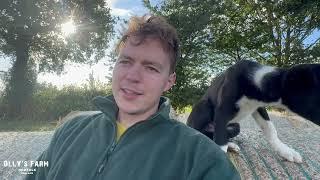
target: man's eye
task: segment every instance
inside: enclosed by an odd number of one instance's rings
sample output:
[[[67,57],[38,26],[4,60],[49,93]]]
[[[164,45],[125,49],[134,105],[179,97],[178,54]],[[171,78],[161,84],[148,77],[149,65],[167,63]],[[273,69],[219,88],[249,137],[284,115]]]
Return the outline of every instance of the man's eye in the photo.
[[[155,68],[151,66],[147,66],[147,68],[146,66],[147,70],[154,72],[158,72],[156,73],[160,72]]]
[[[128,64],[131,63],[127,60],[119,60],[119,63],[122,64]]]

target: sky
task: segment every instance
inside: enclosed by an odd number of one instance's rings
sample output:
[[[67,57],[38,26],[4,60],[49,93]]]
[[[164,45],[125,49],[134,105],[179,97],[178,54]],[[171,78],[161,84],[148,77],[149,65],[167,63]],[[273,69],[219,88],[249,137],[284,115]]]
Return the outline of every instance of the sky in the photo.
[[[93,72],[94,78],[102,82],[108,82],[107,76],[110,75],[109,67],[105,63],[110,60],[106,57],[101,59],[98,63],[92,66],[88,65],[79,64],[73,63],[69,63],[65,65],[65,69],[63,73],[59,76],[54,73],[40,73],[38,76],[38,82],[43,82],[50,83],[57,86],[58,88],[62,88],[65,85],[81,85],[87,82],[88,77],[89,79],[89,74]],[[118,16],[125,19],[129,19],[133,15],[143,15],[149,12],[143,5],[142,0],[106,0],[107,4],[111,9],[111,14],[114,16]],[[0,57],[0,71],[7,71],[12,65],[8,63],[8,59]],[[118,32],[120,28],[120,24],[116,24],[116,32]],[[110,46],[109,51],[113,48],[114,42],[110,42]],[[151,3],[155,4],[159,2],[159,0],[152,0]],[[3,88],[3,83],[2,85],[0,81],[0,89]]]
[[[55,85],[59,88],[63,87],[65,85],[81,85],[87,82],[90,73],[94,72],[93,73],[94,78],[102,82],[109,82],[107,77],[111,75],[110,68],[104,64],[109,61],[108,57],[105,57],[96,64],[92,66],[80,64],[70,63],[65,65],[65,70],[63,74],[59,76],[53,73],[40,73],[38,76],[38,82],[46,82]],[[111,13],[112,15],[127,19],[134,15],[143,15],[149,12],[143,5],[142,0],[106,0],[107,4],[111,9]],[[7,71],[11,66],[8,60],[0,56],[0,71]],[[313,36],[311,36],[305,41],[309,42],[313,42],[316,38],[320,37],[320,31],[316,31]],[[163,0],[151,0],[151,5],[156,5]],[[116,32],[118,32],[120,28],[119,22],[116,26]],[[114,42],[110,42],[110,46],[109,51],[113,48]],[[4,87],[0,80],[0,90]]]
[[[93,72],[94,78],[102,82],[108,82],[107,76],[110,75],[109,66],[105,65],[107,61],[109,61],[108,57],[104,57],[106,58],[101,59],[98,63],[90,67],[89,65],[77,64],[73,63],[65,65],[65,73],[59,76],[53,73],[42,73],[38,75],[38,82],[46,82],[55,85],[59,88],[63,87],[65,85],[80,85],[87,82],[88,77],[89,79],[89,74]],[[134,15],[142,15],[148,13],[148,11],[143,5],[142,0],[107,0],[107,4],[111,9],[111,13],[112,15],[127,19]],[[110,47],[108,50],[112,49],[114,42],[110,42]],[[116,33],[118,29],[119,31],[120,26],[118,23],[116,26]]]

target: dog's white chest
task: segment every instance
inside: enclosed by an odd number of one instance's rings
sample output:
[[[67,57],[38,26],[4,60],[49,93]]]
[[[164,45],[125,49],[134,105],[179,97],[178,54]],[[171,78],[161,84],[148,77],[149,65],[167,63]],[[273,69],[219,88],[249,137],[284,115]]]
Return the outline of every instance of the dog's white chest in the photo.
[[[281,99],[278,100],[278,101],[270,103],[265,103],[267,102],[260,101],[253,99],[249,99],[248,97],[244,96],[243,95],[236,103],[237,107],[238,105],[239,110],[237,114],[235,116],[229,123],[234,123],[239,122],[243,119],[247,118],[249,116],[255,111],[256,111],[258,107],[272,106],[277,105],[275,106],[280,106],[281,104]]]
[[[247,118],[249,116],[259,107],[263,107],[268,105],[279,104],[279,102],[280,100],[276,102],[272,103],[267,103],[253,99],[249,99],[248,97],[244,96],[243,95],[236,103],[237,107],[238,105],[239,110],[235,116],[229,123],[234,123],[239,122],[243,119]]]

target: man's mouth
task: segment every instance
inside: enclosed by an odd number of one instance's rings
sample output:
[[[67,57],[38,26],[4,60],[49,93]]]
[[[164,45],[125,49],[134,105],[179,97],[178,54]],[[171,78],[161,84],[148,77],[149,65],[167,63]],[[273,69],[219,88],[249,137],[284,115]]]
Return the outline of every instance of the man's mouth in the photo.
[[[120,88],[121,91],[128,97],[133,98],[137,96],[144,94],[143,93],[139,91],[126,88]]]

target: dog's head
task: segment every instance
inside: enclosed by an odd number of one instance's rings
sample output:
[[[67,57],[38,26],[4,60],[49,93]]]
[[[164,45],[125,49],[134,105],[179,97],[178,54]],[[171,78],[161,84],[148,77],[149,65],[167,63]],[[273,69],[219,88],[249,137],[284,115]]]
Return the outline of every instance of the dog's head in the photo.
[[[320,64],[304,64],[295,66],[287,70],[284,74],[282,82],[282,100],[283,104],[287,106],[291,110],[299,115],[308,119],[318,125],[320,125]]]

